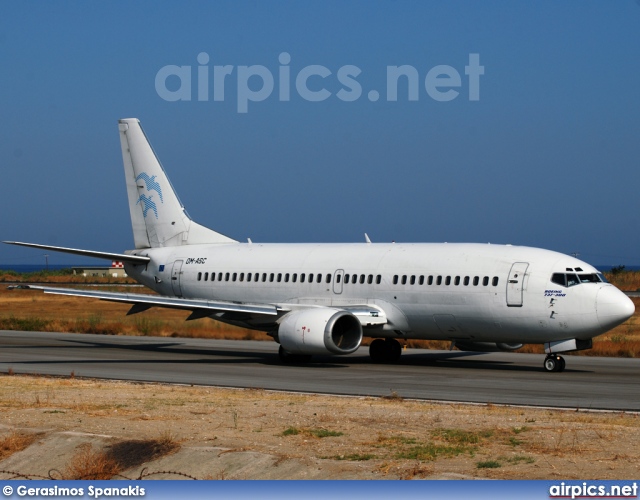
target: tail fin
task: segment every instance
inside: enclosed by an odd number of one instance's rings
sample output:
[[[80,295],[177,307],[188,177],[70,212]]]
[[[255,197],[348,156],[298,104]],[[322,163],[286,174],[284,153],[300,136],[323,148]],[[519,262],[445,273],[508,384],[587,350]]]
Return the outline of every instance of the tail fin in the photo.
[[[134,239],[136,248],[143,248],[215,243],[232,243],[234,240],[198,224],[191,220],[185,210],[141,127],[138,119],[121,119],[119,123],[120,136]]]

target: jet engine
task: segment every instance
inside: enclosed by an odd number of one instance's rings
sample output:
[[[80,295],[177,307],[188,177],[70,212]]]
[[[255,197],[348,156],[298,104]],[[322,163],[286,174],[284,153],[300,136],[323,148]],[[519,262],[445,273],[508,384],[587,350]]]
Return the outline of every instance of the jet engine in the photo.
[[[277,338],[283,349],[292,354],[310,355],[317,354],[329,354],[344,355],[352,353],[359,348],[363,335],[363,330],[360,322],[351,312],[332,308],[315,308],[292,312],[285,316],[281,322],[278,331]]]
[[[507,352],[514,351],[521,348],[524,344],[497,343],[487,342],[478,342],[456,341],[454,346],[463,351],[488,352],[506,351]]]

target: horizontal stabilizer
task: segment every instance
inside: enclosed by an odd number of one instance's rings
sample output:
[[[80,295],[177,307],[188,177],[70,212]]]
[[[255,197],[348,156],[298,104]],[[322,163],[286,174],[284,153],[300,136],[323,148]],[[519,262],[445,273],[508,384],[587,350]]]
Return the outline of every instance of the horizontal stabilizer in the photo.
[[[69,248],[38,244],[9,241],[3,241],[3,243],[41,249],[66,253],[110,260],[115,260],[125,262],[130,262],[140,264],[144,264],[150,261],[149,257],[106,252],[87,250]]]
[[[29,285],[10,286],[9,289],[30,289],[41,290],[47,293],[53,294],[77,296],[138,305],[140,311],[142,306],[155,307],[153,306],[195,311],[196,310],[208,310],[210,315],[219,312],[233,312],[275,316],[279,314],[278,308],[273,305],[251,304],[239,304],[231,302],[215,301],[200,299],[186,299],[153,295],[125,293],[91,291]]]

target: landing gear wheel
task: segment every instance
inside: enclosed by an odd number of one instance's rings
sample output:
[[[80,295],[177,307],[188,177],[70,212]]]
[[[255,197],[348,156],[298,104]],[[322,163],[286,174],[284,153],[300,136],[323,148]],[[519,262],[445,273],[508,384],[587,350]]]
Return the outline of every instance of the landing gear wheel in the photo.
[[[287,351],[281,346],[279,348],[279,356],[281,361],[285,364],[301,364],[308,363],[311,359],[311,355],[294,354]]]
[[[402,351],[402,347],[399,342],[395,339],[386,339],[385,342],[387,350],[388,356],[388,362],[397,362],[400,358]]]
[[[565,361],[563,357],[558,355],[548,355],[544,361],[544,367],[546,371],[551,372],[560,372],[564,370],[566,365]]]
[[[374,363],[390,363],[398,361],[402,352],[402,348],[399,342],[395,339],[374,339],[370,345],[369,352],[371,358]]]
[[[386,350],[385,341],[382,339],[376,339],[371,342],[369,349],[369,353],[371,360],[375,363],[382,363],[386,361]]]

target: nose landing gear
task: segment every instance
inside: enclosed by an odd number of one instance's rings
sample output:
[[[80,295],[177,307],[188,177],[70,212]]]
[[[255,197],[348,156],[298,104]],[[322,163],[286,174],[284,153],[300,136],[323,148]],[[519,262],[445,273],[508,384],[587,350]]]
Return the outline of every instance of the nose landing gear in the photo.
[[[565,361],[563,357],[559,355],[555,354],[548,354],[544,361],[544,367],[546,371],[551,372],[560,372],[564,371],[565,367]]]

